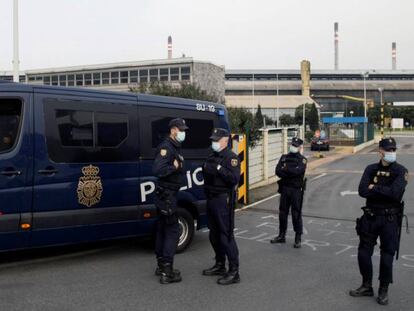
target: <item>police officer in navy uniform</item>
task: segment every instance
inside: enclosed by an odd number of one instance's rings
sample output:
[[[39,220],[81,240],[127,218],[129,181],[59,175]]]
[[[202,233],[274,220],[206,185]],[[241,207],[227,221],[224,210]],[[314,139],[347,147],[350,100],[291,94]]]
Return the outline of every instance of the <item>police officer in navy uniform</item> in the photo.
[[[240,175],[240,165],[239,160],[236,154],[232,152],[228,146],[229,138],[229,132],[225,129],[215,128],[211,137],[213,153],[210,154],[203,166],[204,183],[207,200],[207,214],[209,227],[210,231],[209,235],[210,241],[215,253],[215,265],[208,269],[203,270],[203,275],[210,276],[221,276],[217,282],[222,285],[227,285],[240,282],[239,269],[239,253],[233,232],[234,228],[234,217],[235,189],[239,183]],[[229,264],[228,271],[225,266],[226,256]]]
[[[289,208],[291,207],[292,219],[295,235],[295,239],[294,248],[301,248],[301,237],[303,228],[302,219],[302,211],[301,211],[303,195],[302,193],[304,185],[304,175],[306,170],[307,162],[306,158],[300,153],[303,142],[300,138],[294,137],[290,146],[289,147],[289,154],[282,155],[276,167],[275,172],[280,179],[278,182],[279,186],[279,192],[281,195],[279,209],[279,235],[270,241],[272,243],[286,243],[286,234],[288,223]]]
[[[355,297],[368,296],[373,296],[372,280],[373,276],[372,257],[378,236],[380,239],[380,247],[381,251],[379,279],[380,282],[378,291],[377,302],[382,305],[388,304],[388,285],[393,282],[392,269],[394,255],[398,247],[398,235],[399,227],[398,218],[401,214],[401,205],[402,199],[408,179],[408,172],[406,168],[396,162],[396,141],[392,138],[383,138],[379,144],[379,151],[381,158],[379,162],[368,166],[364,172],[359,185],[359,195],[366,199],[366,206],[363,208],[364,212],[363,216],[357,220],[357,230],[360,240],[358,250],[358,260],[360,272],[362,276],[362,284],[359,288],[350,291],[350,295]]]
[[[166,284],[181,281],[181,273],[177,270],[173,269],[173,262],[179,238],[179,230],[177,210],[177,193],[184,184],[184,159],[181,154],[180,148],[182,143],[185,139],[187,127],[184,119],[178,118],[169,121],[170,134],[157,148],[155,159],[153,166],[153,173],[158,178],[156,188],[155,203],[159,217],[157,221],[156,232],[155,251],[158,265],[155,274],[160,276],[160,284]]]

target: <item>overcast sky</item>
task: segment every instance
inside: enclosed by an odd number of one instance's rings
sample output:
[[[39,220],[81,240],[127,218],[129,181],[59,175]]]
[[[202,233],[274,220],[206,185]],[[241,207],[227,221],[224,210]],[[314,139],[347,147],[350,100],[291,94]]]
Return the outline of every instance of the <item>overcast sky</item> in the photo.
[[[414,0],[192,0],[20,0],[20,50],[21,70],[29,69],[167,58],[167,35],[173,36],[173,55],[178,58],[183,53],[196,59],[212,61],[229,69],[260,68],[279,69],[298,69],[301,59],[309,59],[314,69],[332,69],[334,61],[333,25],[335,21],[339,22],[340,47],[340,69],[391,69],[391,42],[397,41],[398,69],[414,69]],[[0,71],[12,69],[12,0],[0,0]]]

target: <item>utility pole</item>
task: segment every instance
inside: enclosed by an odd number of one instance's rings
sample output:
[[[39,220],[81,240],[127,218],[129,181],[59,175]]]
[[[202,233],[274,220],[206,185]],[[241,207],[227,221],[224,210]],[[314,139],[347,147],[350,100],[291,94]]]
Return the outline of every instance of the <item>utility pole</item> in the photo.
[[[378,90],[380,93],[381,112],[381,138],[385,137],[384,136],[384,109],[383,94],[383,90],[382,88],[378,88]]]
[[[13,0],[13,53],[13,81],[15,82],[19,82],[19,41],[18,20],[18,0]]]

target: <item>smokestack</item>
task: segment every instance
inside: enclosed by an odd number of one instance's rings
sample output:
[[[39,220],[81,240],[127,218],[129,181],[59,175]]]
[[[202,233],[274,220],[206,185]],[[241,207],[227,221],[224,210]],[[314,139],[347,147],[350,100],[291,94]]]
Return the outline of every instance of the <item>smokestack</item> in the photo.
[[[392,42],[392,70],[396,70],[397,68],[397,57],[396,53],[397,55],[396,46],[396,42]]]
[[[170,35],[168,38],[168,59],[172,59],[172,38]]]
[[[334,24],[334,40],[335,54],[334,59],[335,57],[334,64],[334,69],[337,70],[339,69],[339,49],[338,45],[339,43],[338,24],[336,21]]]
[[[301,69],[302,89],[302,95],[305,96],[310,96],[310,62],[306,60],[303,60],[301,63]]]

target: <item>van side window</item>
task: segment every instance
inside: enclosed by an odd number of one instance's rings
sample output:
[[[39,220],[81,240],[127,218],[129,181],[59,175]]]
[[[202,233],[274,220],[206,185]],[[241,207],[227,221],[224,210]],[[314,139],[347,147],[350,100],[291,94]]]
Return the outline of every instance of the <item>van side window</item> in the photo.
[[[60,139],[62,146],[68,146],[93,147],[94,145],[93,136],[93,113],[86,111],[64,110],[56,110],[56,120],[59,132]]]
[[[205,158],[210,151],[211,141],[209,138],[216,124],[218,117],[212,113],[200,112],[188,110],[170,109],[150,107],[143,107],[140,112],[141,126],[141,141],[149,141],[151,145],[142,145],[142,156],[145,158],[151,158],[154,156],[156,147],[169,135],[169,129],[168,125],[171,120],[178,117],[184,118],[189,129],[186,133],[186,138],[182,145],[182,149],[184,157],[193,158]]]
[[[59,163],[111,162],[132,161],[138,161],[138,136],[137,109],[136,105],[125,105],[108,102],[95,102],[78,100],[72,101],[47,98],[44,100],[45,124],[47,149],[49,157],[52,161]]]
[[[127,138],[128,134],[128,115],[124,114],[114,113],[106,113],[96,112],[95,115],[95,119],[97,131],[97,146],[102,147],[115,147],[119,145]]]
[[[16,145],[18,138],[19,130],[22,117],[22,102],[18,99],[8,99],[4,98],[0,100],[0,153],[8,152]]]
[[[214,128],[214,120],[209,120],[197,119],[185,118],[186,123],[189,129],[186,133],[186,138],[182,145],[182,149],[202,149],[209,148],[211,144],[211,140],[209,138]],[[152,141],[152,147],[156,148],[163,139],[169,135],[169,129],[168,125],[172,117],[160,117],[158,118],[154,118],[151,122],[152,134],[153,132]]]

